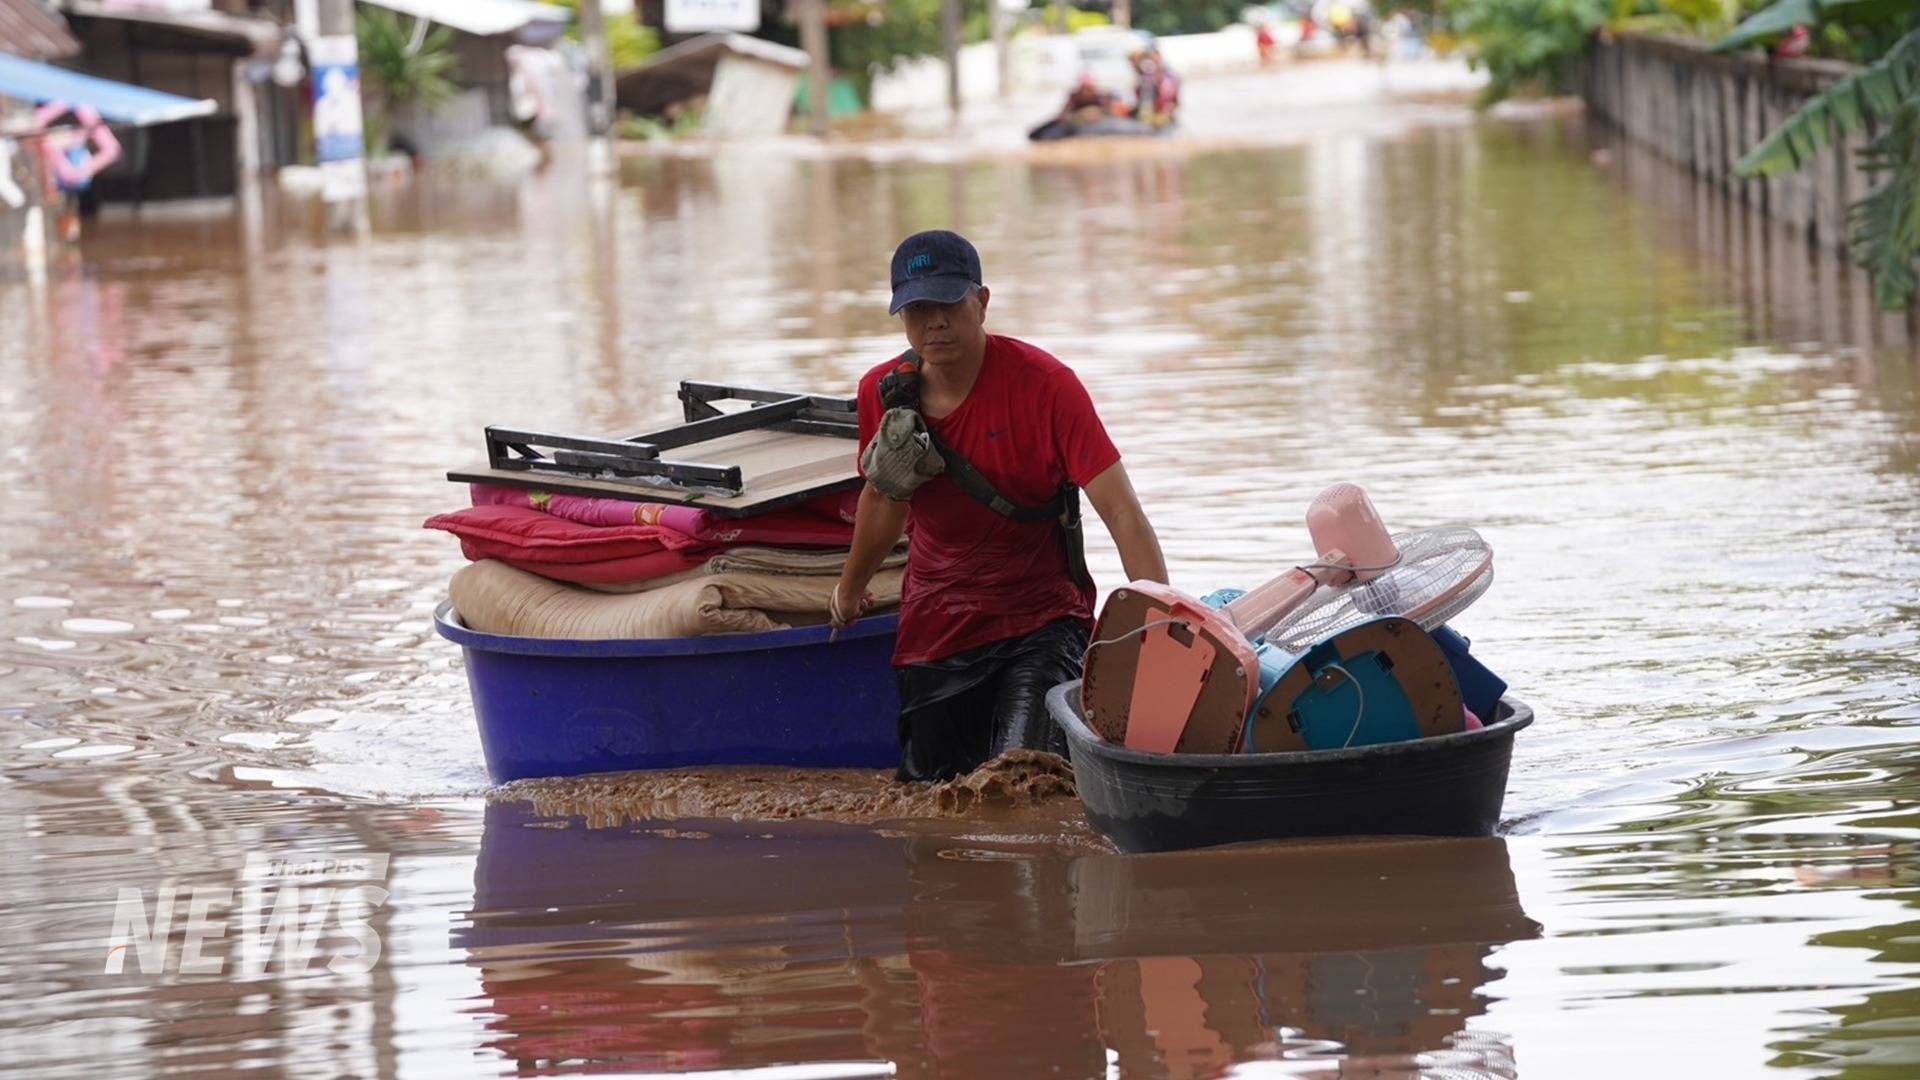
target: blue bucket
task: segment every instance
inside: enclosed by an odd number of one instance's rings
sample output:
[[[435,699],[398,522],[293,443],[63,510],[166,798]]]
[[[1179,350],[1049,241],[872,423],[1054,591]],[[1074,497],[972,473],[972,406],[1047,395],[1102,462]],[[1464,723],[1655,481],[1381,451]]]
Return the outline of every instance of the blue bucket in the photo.
[[[462,647],[488,771],[496,784],[524,778],[620,771],[724,765],[889,768],[898,764],[898,700],[891,659],[896,637],[897,614],[864,618],[830,643],[826,626],[666,640],[565,640],[493,635],[467,629],[446,601],[434,612],[437,632]]]

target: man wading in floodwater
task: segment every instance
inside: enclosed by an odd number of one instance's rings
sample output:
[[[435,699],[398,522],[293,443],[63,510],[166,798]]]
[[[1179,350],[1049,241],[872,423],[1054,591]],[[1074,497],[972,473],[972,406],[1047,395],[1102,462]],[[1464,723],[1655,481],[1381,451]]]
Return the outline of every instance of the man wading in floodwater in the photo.
[[[1045,711],[1044,696],[1053,686],[1079,675],[1093,617],[1094,588],[1082,559],[1078,493],[1083,489],[1115,540],[1129,580],[1167,581],[1163,554],[1115,449],[1078,377],[1057,359],[1033,345],[984,331],[989,299],[974,246],[954,232],[929,231],[906,238],[892,257],[890,314],[900,314],[910,350],[864,375],[858,389],[860,463],[867,482],[860,495],[851,554],[832,598],[830,617],[837,628],[853,622],[872,604],[866,585],[910,523],[912,532],[894,660],[901,700],[901,780],[939,780],[962,774],[1009,749],[1026,748],[1065,753],[1064,738]]]

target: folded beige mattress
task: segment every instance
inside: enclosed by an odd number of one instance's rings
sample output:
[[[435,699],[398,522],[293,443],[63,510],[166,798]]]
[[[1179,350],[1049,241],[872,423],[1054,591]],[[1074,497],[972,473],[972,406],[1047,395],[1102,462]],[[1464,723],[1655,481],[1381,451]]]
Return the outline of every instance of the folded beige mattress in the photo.
[[[589,640],[658,639],[772,630],[826,622],[828,599],[838,580],[836,575],[734,571],[705,574],[656,589],[631,593],[600,592],[534,575],[490,559],[469,564],[453,576],[449,594],[463,624],[479,632],[511,636]],[[869,587],[879,609],[898,605],[903,568],[881,569]]]

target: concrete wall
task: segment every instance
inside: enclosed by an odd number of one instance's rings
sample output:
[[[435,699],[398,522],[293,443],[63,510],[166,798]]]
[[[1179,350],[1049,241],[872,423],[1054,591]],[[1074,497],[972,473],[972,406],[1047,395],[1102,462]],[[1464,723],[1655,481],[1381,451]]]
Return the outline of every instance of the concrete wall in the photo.
[[[1255,29],[1248,25],[1236,24],[1214,33],[1169,36],[1156,39],[1157,45],[1173,71],[1184,77],[1250,70],[1258,66],[1259,60]]]
[[[1850,65],[1820,60],[1768,61],[1756,54],[1721,55],[1689,40],[1651,35],[1620,35],[1596,44],[1586,67],[1584,93],[1591,114],[1617,128],[1623,137],[1822,245],[1845,248],[1847,206],[1873,187],[1858,166],[1858,152],[1865,140],[1857,134],[1829,147],[1798,172],[1778,178],[1752,181],[1734,176],[1735,164],[1811,96],[1855,70]]]
[[[937,57],[921,57],[903,62],[874,80],[869,105],[874,111],[882,112],[941,107],[946,104],[947,79],[944,61]],[[997,76],[994,50],[990,41],[962,46],[959,57],[961,97],[963,101],[982,101],[990,99],[997,93]],[[1032,67],[1038,55],[1026,35],[1010,45],[1010,67],[1015,73],[1015,93],[1032,77],[1016,74]]]

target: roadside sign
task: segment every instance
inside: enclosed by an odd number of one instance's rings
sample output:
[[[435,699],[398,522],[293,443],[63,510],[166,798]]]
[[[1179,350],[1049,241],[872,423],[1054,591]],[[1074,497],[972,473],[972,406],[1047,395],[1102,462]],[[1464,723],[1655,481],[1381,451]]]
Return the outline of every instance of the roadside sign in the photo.
[[[664,20],[665,28],[669,33],[694,33],[714,31],[752,32],[760,28],[760,0],[665,0]]]
[[[357,62],[357,46],[353,34],[314,36],[308,47],[313,89],[313,123],[317,159],[322,177],[322,197],[330,202],[359,198],[365,194],[362,111]]]

